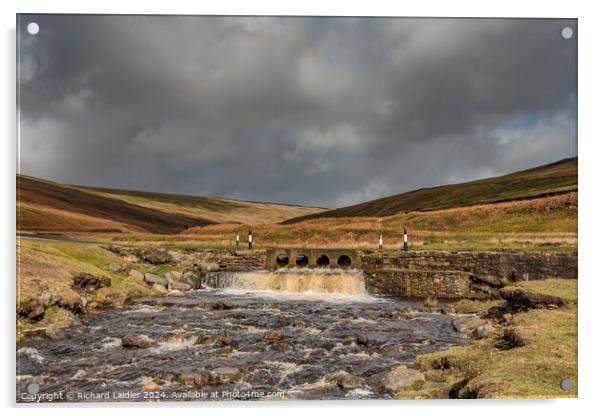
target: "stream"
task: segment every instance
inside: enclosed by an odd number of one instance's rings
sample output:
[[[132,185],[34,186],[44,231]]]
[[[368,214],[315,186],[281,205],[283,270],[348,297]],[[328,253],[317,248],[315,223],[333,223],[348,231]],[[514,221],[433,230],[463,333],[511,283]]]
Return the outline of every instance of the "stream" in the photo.
[[[372,297],[364,291],[362,273],[337,271],[319,274],[315,272],[284,276],[267,272],[245,273],[216,273],[206,276],[203,289],[186,292],[184,297],[136,299],[128,308],[103,311],[83,317],[79,323],[65,330],[64,336],[54,340],[39,334],[27,338],[17,346],[17,402],[30,401],[45,395],[55,401],[236,400],[259,399],[385,399],[388,395],[376,393],[366,381],[373,375],[401,364],[410,366],[418,355],[469,343],[452,327],[449,315],[421,311],[422,302]],[[344,388],[330,381],[329,374],[345,371],[361,382],[357,386]],[[122,336],[139,336],[149,344],[138,348],[122,346]],[[153,381],[161,387],[155,391],[144,391],[143,387]],[[36,393],[36,397],[24,395],[27,391]]]

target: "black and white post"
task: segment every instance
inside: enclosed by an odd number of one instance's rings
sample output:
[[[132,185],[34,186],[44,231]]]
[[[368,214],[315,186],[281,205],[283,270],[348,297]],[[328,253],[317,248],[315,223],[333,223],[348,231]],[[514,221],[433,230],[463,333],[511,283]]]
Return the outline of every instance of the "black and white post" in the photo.
[[[252,250],[253,242],[252,232],[253,231],[249,230],[248,237],[248,249],[251,250]]]
[[[236,249],[239,249],[240,243],[240,232],[237,231],[236,236]]]
[[[408,251],[408,233],[407,228],[404,227],[403,234],[403,249],[404,251]]]
[[[383,235],[384,234],[380,233],[379,238],[379,250],[382,250],[383,248]]]

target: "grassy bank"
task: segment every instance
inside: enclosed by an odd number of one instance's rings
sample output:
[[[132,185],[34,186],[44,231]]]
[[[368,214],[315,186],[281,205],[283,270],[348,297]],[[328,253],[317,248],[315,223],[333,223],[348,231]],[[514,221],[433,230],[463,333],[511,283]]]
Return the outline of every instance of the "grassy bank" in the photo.
[[[96,305],[100,307],[121,307],[129,297],[146,295],[150,293],[148,287],[125,274],[109,272],[106,267],[111,263],[123,263],[123,259],[108,251],[94,244],[17,239],[17,309],[20,310],[35,302],[40,302],[44,299],[54,299],[53,305],[48,306],[42,320],[32,321],[24,318],[17,320],[18,338],[24,331],[47,326],[67,326],[74,317],[71,311],[77,309],[79,305]],[[72,286],[72,277],[81,272],[110,277],[112,286],[101,288],[85,295],[76,291]]]
[[[577,397],[577,280],[553,280],[518,283],[517,286],[530,291],[560,297],[566,300],[568,304],[557,309],[535,309],[522,313],[515,314],[507,327],[515,331],[526,341],[526,345],[506,350],[497,349],[495,337],[479,340],[466,347],[459,347],[444,351],[420,356],[415,361],[416,367],[430,375],[430,381],[400,393],[398,398],[420,398],[439,397],[447,392],[453,384],[467,396],[482,398],[504,398],[521,397],[538,398],[561,397]],[[566,378],[574,382],[574,388],[568,391],[560,389],[560,381]]]

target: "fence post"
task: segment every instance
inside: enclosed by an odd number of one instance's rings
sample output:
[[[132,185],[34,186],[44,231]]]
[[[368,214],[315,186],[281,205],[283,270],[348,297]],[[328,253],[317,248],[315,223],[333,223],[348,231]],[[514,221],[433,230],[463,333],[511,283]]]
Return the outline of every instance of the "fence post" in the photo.
[[[384,234],[380,233],[379,238],[379,249],[382,250],[383,248],[383,235]]]
[[[248,237],[248,249],[252,250],[253,242],[252,232],[253,231],[249,230]]]
[[[240,233],[241,232],[237,231],[236,236],[236,249],[239,249],[240,241]]]
[[[403,240],[403,249],[404,251],[408,251],[408,233],[407,228],[404,227],[403,233],[404,231]]]

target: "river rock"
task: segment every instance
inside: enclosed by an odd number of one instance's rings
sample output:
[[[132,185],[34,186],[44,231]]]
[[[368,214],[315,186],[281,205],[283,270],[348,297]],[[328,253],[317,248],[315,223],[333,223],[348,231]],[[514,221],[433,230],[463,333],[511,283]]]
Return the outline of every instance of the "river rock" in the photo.
[[[525,309],[541,307],[547,307],[551,305],[561,306],[567,303],[564,299],[554,296],[537,293],[532,292],[518,288],[503,288],[500,293],[503,299],[505,299],[510,307],[518,309]]]
[[[239,380],[242,376],[240,369],[233,367],[221,367],[211,370],[209,380],[212,384],[228,384],[233,383]]]
[[[425,307],[429,307],[430,308],[435,307],[438,305],[438,301],[437,298],[433,297],[429,297],[425,299],[424,304]]]
[[[144,335],[126,335],[121,338],[122,347],[127,348],[147,348],[153,345],[153,341],[148,337]]]
[[[383,393],[394,394],[404,388],[425,380],[424,374],[417,370],[408,368],[404,364],[376,374],[368,379],[368,384],[376,391]]]
[[[144,273],[134,269],[133,269],[129,271],[129,276],[133,277],[136,280],[142,282],[145,280],[145,276]]]
[[[490,323],[486,323],[486,324],[481,325],[474,330],[473,333],[474,338],[479,339],[483,339],[488,337],[495,333],[496,329]]]
[[[182,277],[183,273],[178,271],[169,271],[165,273],[165,278],[169,281],[167,282],[176,281],[180,281]]]
[[[146,262],[155,265],[170,263],[173,259],[171,255],[165,251],[154,248],[145,248],[137,250],[136,255],[140,258]]]
[[[143,385],[143,391],[148,392],[153,392],[157,391],[161,389],[161,385],[160,385],[154,381],[151,381]]]
[[[52,340],[62,340],[67,338],[67,336],[66,332],[62,328],[54,327],[50,327],[44,330],[46,331],[44,332],[46,337]]]
[[[187,372],[179,375],[178,380],[181,384],[202,386],[208,384],[209,380],[209,374],[204,372]]]
[[[185,296],[184,293],[179,290],[172,289],[167,291],[166,295],[170,297],[181,297]]]
[[[282,331],[280,330],[274,330],[272,331],[268,331],[264,334],[263,339],[270,342],[275,341],[280,341],[283,339],[284,335]]]
[[[203,272],[210,272],[219,271],[220,269],[219,264],[212,262],[202,262],[198,264],[198,269]]]
[[[121,264],[117,263],[110,263],[108,267],[108,270],[112,272],[118,273],[123,272],[125,271],[125,267]]]
[[[45,309],[43,305],[39,303],[34,303],[31,307],[30,311],[27,317],[32,320],[41,320],[43,317],[45,313]]]
[[[505,329],[503,335],[496,340],[495,347],[501,350],[507,350],[519,347],[526,345],[525,339],[514,329]]]
[[[151,288],[151,290],[154,294],[161,295],[167,295],[168,293],[168,291],[166,287],[158,283],[154,283]]]
[[[339,387],[345,389],[353,389],[361,387],[363,384],[363,380],[359,377],[352,375],[345,371],[339,371],[337,372],[331,373],[325,376],[325,382],[330,383],[334,383]]]
[[[144,278],[145,281],[152,284],[156,283],[165,286],[167,286],[168,282],[167,279],[166,279],[155,274],[149,273],[145,273]]]
[[[201,277],[190,271],[186,271],[188,272],[183,273],[181,278],[180,281],[191,286],[191,288],[197,289],[201,289],[202,288]]]
[[[170,271],[165,274],[165,277],[168,283],[168,288],[178,290],[188,290],[192,289],[192,285],[188,283],[182,281],[183,273],[175,271]]]
[[[98,277],[88,273],[80,273],[73,276],[72,281],[72,287],[76,290],[82,292],[91,292],[103,287],[109,287],[111,284],[111,280],[109,277],[103,276]]]
[[[232,306],[228,304],[221,300],[218,301],[210,305],[211,309],[216,310],[228,310],[233,308]]]
[[[463,316],[457,318],[452,321],[452,323],[456,331],[466,334],[470,334],[471,333],[480,326],[484,325],[488,322],[476,316]]]
[[[492,276],[484,276],[470,275],[470,280],[474,283],[480,284],[484,284],[493,288],[499,289],[503,287],[504,287],[504,283],[500,280],[499,279]]]
[[[41,304],[46,307],[58,304],[60,301],[60,297],[53,293],[49,292],[43,292],[38,299]]]
[[[502,316],[502,320],[503,318],[504,322],[509,323],[513,318],[513,317],[512,313],[507,312],[509,313],[504,313]]]

